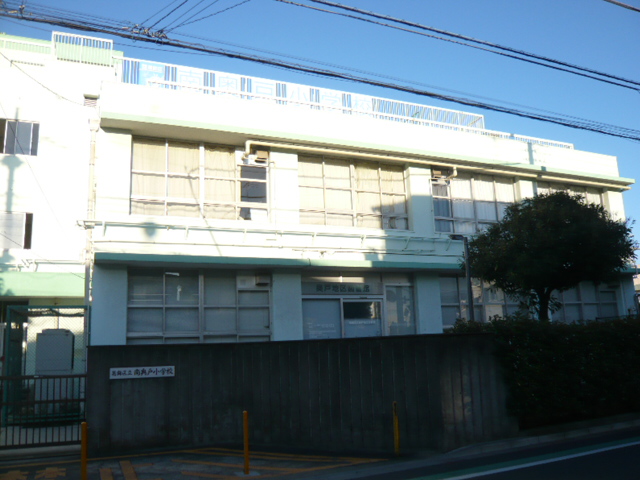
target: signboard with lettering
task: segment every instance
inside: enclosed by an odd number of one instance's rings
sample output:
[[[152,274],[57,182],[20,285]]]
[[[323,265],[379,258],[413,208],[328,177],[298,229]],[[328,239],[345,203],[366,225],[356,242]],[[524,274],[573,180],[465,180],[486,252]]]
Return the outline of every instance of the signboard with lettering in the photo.
[[[175,377],[175,366],[147,366],[143,367],[128,367],[110,368],[110,380],[119,379],[150,378],[167,377]]]
[[[323,282],[303,282],[302,287],[302,293],[306,295],[378,295],[382,294],[382,285],[379,283],[345,283]]]

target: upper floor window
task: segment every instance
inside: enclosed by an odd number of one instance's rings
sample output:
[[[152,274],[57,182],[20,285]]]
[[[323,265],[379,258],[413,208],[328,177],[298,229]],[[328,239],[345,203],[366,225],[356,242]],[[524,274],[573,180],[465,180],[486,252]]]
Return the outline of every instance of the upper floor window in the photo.
[[[357,162],[349,160],[299,156],[300,222],[307,224],[408,230],[407,199],[403,166],[390,165],[374,162]]]
[[[474,175],[467,173],[461,173],[452,178],[448,178],[449,172],[433,170],[432,181],[436,232],[472,234],[487,228],[491,223],[495,223],[502,219],[506,207],[515,201],[514,180],[510,178],[484,175]]]
[[[39,135],[39,123],[0,119],[0,138],[2,142],[0,146],[0,153],[16,155],[17,154],[30,155],[34,156],[37,155]]]
[[[564,191],[575,194],[578,194],[584,197],[588,203],[593,203],[599,205],[603,205],[602,198],[602,189],[591,187],[578,186],[574,185],[573,186],[561,184],[545,182],[537,182],[537,192],[539,195],[553,193],[559,191]]]
[[[33,213],[0,212],[0,249],[31,249],[31,244],[33,217]]]
[[[133,138],[131,214],[160,215],[225,219],[268,220],[268,198],[267,194],[268,162],[266,152],[246,159],[236,153],[235,148],[169,140]]]

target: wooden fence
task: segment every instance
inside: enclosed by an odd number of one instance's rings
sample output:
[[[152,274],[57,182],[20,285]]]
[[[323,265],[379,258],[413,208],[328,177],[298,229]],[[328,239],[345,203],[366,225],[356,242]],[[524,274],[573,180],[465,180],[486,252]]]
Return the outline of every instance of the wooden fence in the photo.
[[[513,435],[517,427],[506,411],[505,388],[492,349],[492,336],[481,335],[422,335],[418,336],[242,344],[113,346],[89,347],[88,360],[87,407],[91,453],[98,454],[143,448],[194,446],[242,442],[242,410],[248,410],[250,417],[251,443],[256,445],[308,447],[321,450],[392,452],[394,447],[392,405],[397,400],[402,449],[432,448],[447,450],[472,443]],[[135,377],[135,370],[147,372],[149,367],[173,367],[174,377]],[[110,379],[110,370],[118,367],[126,374]],[[134,378],[126,378],[129,369]]]

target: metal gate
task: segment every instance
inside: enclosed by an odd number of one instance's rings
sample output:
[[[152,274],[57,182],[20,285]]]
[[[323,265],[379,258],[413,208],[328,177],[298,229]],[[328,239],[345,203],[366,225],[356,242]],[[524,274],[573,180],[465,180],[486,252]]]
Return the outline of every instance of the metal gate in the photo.
[[[0,377],[0,448],[71,444],[80,442],[80,424],[85,420],[85,393],[86,375],[77,375],[49,376],[44,377],[28,376]]]

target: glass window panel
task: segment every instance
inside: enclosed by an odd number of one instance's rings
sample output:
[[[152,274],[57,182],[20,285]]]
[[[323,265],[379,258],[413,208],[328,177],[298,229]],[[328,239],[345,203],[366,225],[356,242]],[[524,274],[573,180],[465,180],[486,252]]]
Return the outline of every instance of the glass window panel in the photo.
[[[170,332],[197,332],[199,329],[198,312],[198,308],[168,308],[166,311],[166,324],[165,331]]]
[[[505,214],[506,214],[506,210],[509,205],[509,204],[502,203],[498,203],[497,205],[498,215],[498,220],[502,220],[503,219]]]
[[[17,121],[6,121],[6,131],[5,148],[3,153],[8,154],[14,154],[18,153],[16,149]]]
[[[548,194],[551,191],[550,184],[546,182],[537,182],[537,194],[540,195]]]
[[[302,302],[303,324],[303,335],[304,339],[334,338],[339,338],[342,336],[341,313],[341,305],[339,300],[315,299],[304,299]]]
[[[325,161],[325,185],[337,188],[351,188],[351,177],[349,163],[344,161],[330,160]]]
[[[458,304],[459,300],[457,278],[455,277],[440,277],[440,291],[441,303],[446,304]]]
[[[432,183],[432,191],[434,196],[443,197],[448,197],[449,195],[449,189],[448,185],[439,184],[435,183]]]
[[[17,124],[16,132],[15,145],[15,154],[25,154],[29,156],[31,148],[31,138],[32,124],[24,122],[11,122]]]
[[[584,316],[584,320],[594,320],[599,316],[598,309],[598,305],[596,304],[584,304],[583,306]]]
[[[205,176],[228,178],[235,178],[237,166],[234,151],[227,148],[220,147],[206,146],[205,149]]]
[[[228,306],[235,305],[236,301],[236,279],[235,274],[231,273],[227,275],[205,275],[204,280],[204,290],[205,304],[215,306]]]
[[[159,273],[146,275],[138,274],[129,274],[128,279],[128,305],[163,305],[163,276]]]
[[[600,316],[603,317],[614,317],[618,316],[618,312],[616,303],[612,304],[608,303],[604,303],[600,305]]]
[[[358,215],[357,220],[357,226],[365,228],[375,228],[382,229],[382,216],[370,216]]]
[[[390,335],[406,335],[415,333],[414,305],[413,302],[413,291],[412,287],[404,286],[390,286],[386,288],[386,297],[387,319]]]
[[[266,181],[267,173],[266,168],[262,167],[242,165],[241,168],[241,175],[242,179],[253,180],[257,180]]]
[[[327,225],[342,226],[353,226],[353,216],[349,215],[327,214],[326,222]]]
[[[406,214],[406,197],[403,195],[394,195],[382,194],[382,201],[383,202],[382,209],[382,213],[389,213]]]
[[[159,337],[149,338],[138,338],[134,337],[130,338],[127,339],[127,345],[142,345],[157,344],[161,344],[163,343],[163,339],[160,335]]]
[[[164,202],[149,202],[133,200],[131,203],[131,214],[148,215],[165,215],[165,206]]]
[[[190,344],[199,343],[199,337],[176,337],[172,338],[168,337],[170,338],[165,338],[165,344]]]
[[[166,149],[164,140],[142,139],[134,139],[133,144],[133,154],[132,169],[139,170],[159,172],[166,172]]]
[[[298,168],[299,184],[302,186],[306,186],[323,187],[322,160],[318,159],[312,159],[305,157],[299,157]]]
[[[497,221],[498,219],[496,209],[496,204],[492,202],[484,202],[478,201],[476,203],[477,217],[479,220],[490,221]]]
[[[470,200],[463,200],[455,199],[451,201],[453,206],[453,218],[468,218],[473,219],[474,217],[473,202]]]
[[[203,209],[205,218],[210,218],[223,219],[236,220],[238,217],[237,209],[233,206],[221,205],[204,205]]]
[[[195,204],[189,204],[167,203],[167,215],[171,216],[194,217],[200,217],[200,210],[199,205]]]
[[[205,179],[205,197],[207,201],[224,202],[232,203],[236,201],[236,195],[235,191],[236,187],[236,180],[219,180]]]
[[[142,308],[129,308],[127,318],[127,332],[145,332],[162,333],[162,322],[163,312],[161,308],[154,309]]]
[[[496,200],[500,202],[504,202],[511,203],[515,202],[514,183],[512,179],[497,177],[495,180],[496,196]]]
[[[358,192],[356,196],[357,196],[357,208],[358,212],[363,213],[381,213],[380,195],[377,193],[368,193]]]
[[[483,298],[483,296],[482,281],[478,279],[474,278],[471,279],[472,283],[472,289],[474,300],[474,302],[482,302]],[[462,279],[460,280],[466,280],[466,278],[459,277]]]
[[[460,174],[459,176],[451,179],[450,184],[451,196],[452,198],[467,199],[472,199],[471,190],[471,181],[469,176],[464,174]]]
[[[580,285],[580,289],[582,300],[585,302],[593,303],[597,302],[596,291],[595,285],[591,282],[581,282]]]
[[[579,302],[580,300],[579,291],[578,293],[578,288],[572,288],[568,290],[567,290],[562,293],[564,302]]]
[[[267,199],[267,187],[266,183],[259,182],[255,182],[241,181],[241,200],[245,202],[266,203]]]
[[[485,298],[484,296],[486,302],[495,303],[504,303],[504,292],[501,290],[484,283],[484,292]]]
[[[616,302],[616,296],[615,292],[611,291],[600,291],[600,301],[603,302]]]
[[[326,206],[327,210],[339,210],[337,211],[351,210],[352,206],[351,191],[338,190],[326,189]]]
[[[435,222],[435,226],[436,232],[446,233],[450,233],[453,232],[453,223],[452,221],[442,220],[436,220]]]
[[[166,194],[166,178],[164,174],[152,174],[132,173],[132,194],[136,195],[158,197],[164,197]]]
[[[399,217],[383,217],[383,228],[387,229],[409,230],[408,220],[407,218]]]
[[[356,187],[358,190],[375,191],[379,191],[380,189],[378,169],[378,165],[362,162],[355,165],[356,183]]]
[[[452,306],[442,306],[442,318],[444,327],[448,327],[453,326],[460,317],[459,308]]]
[[[491,201],[495,200],[493,180],[492,177],[486,176],[478,176],[474,181],[474,198],[477,200]]]
[[[210,332],[233,334],[236,334],[236,308],[206,308],[204,312],[205,331]]]
[[[446,199],[442,199],[434,198],[433,203],[434,201],[434,213],[436,217],[451,217],[450,200]]]
[[[300,222],[304,224],[325,225],[325,217],[324,213],[308,212],[300,212]]]
[[[381,165],[381,183],[383,192],[396,193],[405,193],[404,172],[404,168],[386,165]]]
[[[504,306],[499,304],[489,304],[484,306],[484,318],[489,319],[496,316],[500,317],[504,317]],[[480,320],[477,317],[476,320]]]
[[[238,331],[267,330],[270,324],[269,319],[269,308],[243,308],[238,311]]]
[[[167,273],[165,276],[165,303],[168,305],[197,305],[199,300],[199,278],[197,274],[191,273],[181,273],[178,275],[172,275]]]
[[[304,187],[300,187],[300,207],[305,209],[322,210],[324,209],[324,190],[321,188]]]
[[[199,144],[183,143],[175,142],[171,141],[168,146],[168,171],[174,173],[178,173],[199,176],[200,152]]]
[[[460,302],[462,303],[466,303],[468,299],[468,295],[467,282],[466,277],[455,277],[458,283],[458,289],[460,297]],[[472,282],[473,284],[473,280],[472,278]]]
[[[567,323],[572,323],[581,320],[582,315],[580,305],[563,305],[564,315],[564,321]]]
[[[475,233],[475,222],[455,221],[454,224],[454,228],[456,233],[460,233],[465,234]]]
[[[262,306],[269,305],[269,293],[266,291],[239,291],[238,294],[238,304],[244,306],[260,305]]]
[[[199,201],[199,178],[195,177],[178,177],[168,176],[168,196],[171,197],[195,199],[195,201]]]

